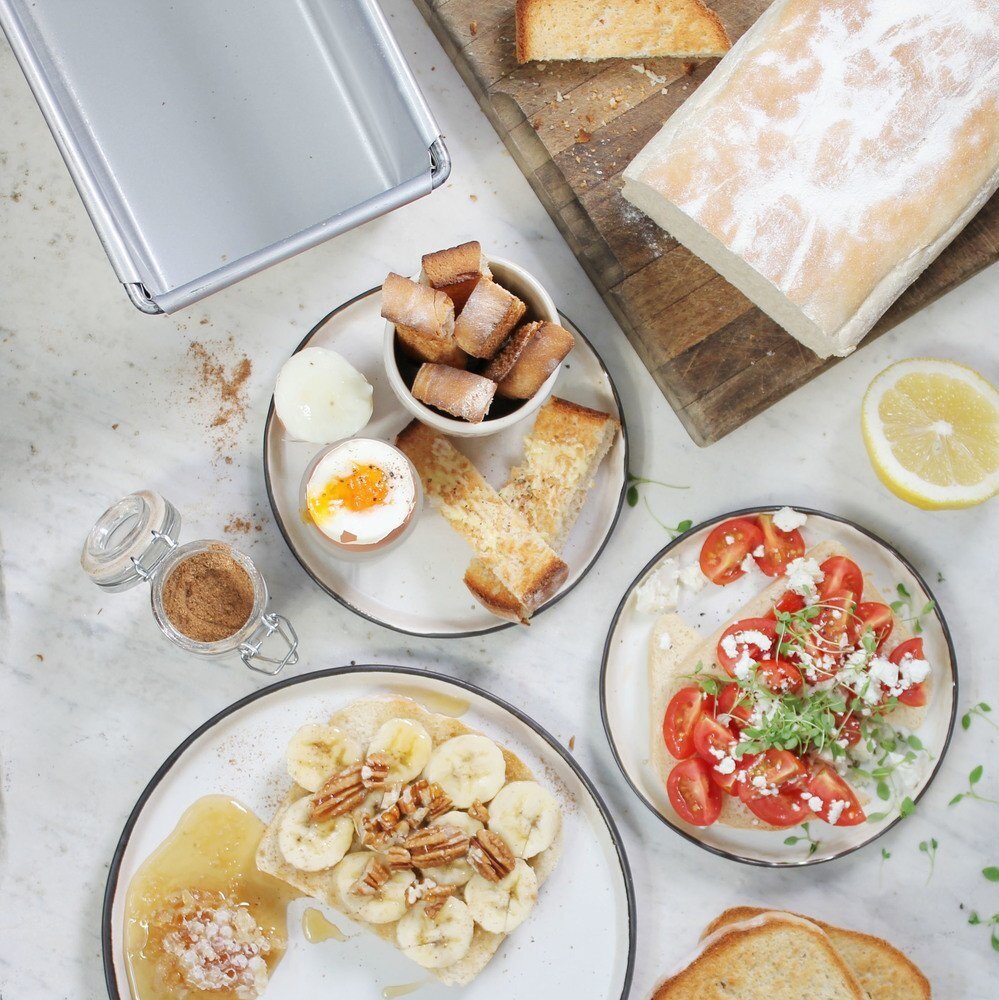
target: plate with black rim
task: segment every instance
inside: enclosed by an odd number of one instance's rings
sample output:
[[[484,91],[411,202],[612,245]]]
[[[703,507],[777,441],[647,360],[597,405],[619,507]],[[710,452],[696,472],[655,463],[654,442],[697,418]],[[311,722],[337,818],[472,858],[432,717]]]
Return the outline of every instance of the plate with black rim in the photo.
[[[497,631],[514,624],[497,618],[474,600],[461,581],[473,551],[428,503],[415,529],[403,544],[375,562],[362,563],[339,560],[303,517],[300,498],[301,480],[308,463],[322,446],[288,439],[271,401],[264,430],[264,469],[267,492],[277,525],[294,556],[313,580],[336,601],[362,617],[402,633],[431,637],[464,637]],[[614,382],[595,349],[573,322],[562,314],[562,322],[576,337],[576,346],[561,367],[554,395],[614,415],[621,423],[621,430],[599,469],[584,506],[561,555],[569,567],[569,578],[556,595],[534,613],[543,613],[574,588],[599,558],[618,520],[627,488],[628,448],[622,409]],[[382,364],[382,329],[379,289],[370,289],[333,310],[317,324],[296,348],[325,347],[338,351],[363,373],[373,387],[374,416],[362,435],[391,441],[412,418],[392,392]],[[523,441],[533,425],[531,417],[488,438],[457,438],[456,445],[497,489],[505,482],[511,467],[522,460]]]
[[[801,530],[808,549],[826,539],[841,543],[886,600],[906,600],[895,614],[918,617],[925,655],[931,666],[931,694],[924,719],[915,736],[921,748],[912,763],[896,768],[879,794],[876,783],[871,786],[865,807],[870,818],[856,826],[831,826],[814,817],[806,830],[799,826],[787,830],[743,829],[717,824],[701,828],[683,822],[671,805],[662,781],[650,762],[651,733],[648,703],[649,645],[658,615],[639,612],[635,595],[638,587],[660,567],[664,559],[676,559],[681,569],[697,562],[703,543],[714,526],[728,519],[776,511],[778,507],[759,507],[723,514],[697,525],[667,544],[639,573],[617,607],[606,638],[600,680],[601,717],[614,758],[633,791],[655,815],[682,837],[720,856],[749,864],[771,867],[799,867],[840,858],[873,841],[899,821],[905,799],[917,802],[934,778],[950,742],[956,714],[958,681],[954,648],[944,616],[920,572],[890,544],[864,528],[844,518],[799,506],[794,509],[808,516]],[[709,582],[698,592],[681,588],[677,613],[706,638],[734,617],[742,606],[772,581],[755,569],[723,588]],[[878,798],[887,791],[888,801]]]
[[[512,932],[483,971],[461,993],[470,1000],[566,995],[623,1000],[629,993],[635,958],[635,903],[633,883],[619,833],[598,792],[571,755],[535,721],[511,705],[466,682],[411,667],[362,665],[324,670],[280,682],[237,701],[192,733],[165,761],[142,792],[124,828],[111,863],[103,907],[102,945],[107,988],[111,1000],[131,998],[124,942],[127,887],[140,866],[171,833],[187,809],[206,794],[234,798],[266,822],[290,786],[284,762],[287,740],[303,723],[322,721],[357,698],[384,695],[412,697],[430,710],[458,717],[470,728],[481,731],[518,755],[560,804],[563,820],[563,853],[525,923]],[[288,907],[288,947],[264,993],[265,1000],[293,1000],[335,987],[338,996],[379,997],[386,988],[419,982],[420,1000],[441,1000],[454,994],[390,944],[313,899],[295,899]],[[311,944],[305,938],[302,916],[308,907],[321,909],[347,939]]]

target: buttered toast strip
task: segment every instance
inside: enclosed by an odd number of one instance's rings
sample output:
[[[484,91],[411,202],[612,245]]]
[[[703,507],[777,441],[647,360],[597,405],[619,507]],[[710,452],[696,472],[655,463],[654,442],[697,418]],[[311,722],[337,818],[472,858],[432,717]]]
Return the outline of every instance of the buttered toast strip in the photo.
[[[438,503],[442,514],[453,528],[465,538],[485,565],[523,605],[537,607],[552,597],[566,580],[569,569],[522,512],[506,503],[486,481],[472,463],[445,438],[414,420],[398,436],[397,445],[411,460],[419,473],[427,497]]]
[[[757,917],[721,928],[704,940],[698,953],[684,968],[664,981],[653,994],[652,1000],[800,1000],[868,1000],[867,995],[827,935],[810,921],[784,913],[764,913]]]
[[[874,936],[830,925],[809,917],[801,917],[812,922],[826,933],[871,1000],[931,1000],[931,988],[927,979],[907,956],[888,942]],[[705,928],[702,940],[728,925],[760,917],[768,911],[754,907],[735,907],[725,911]]]
[[[597,470],[616,437],[620,423],[610,415],[552,396],[540,409],[533,430],[524,443],[525,461],[511,471],[509,482],[499,491],[502,499],[519,511],[556,552],[560,552],[584,504]],[[510,620],[526,622],[537,608],[520,602],[502,583],[483,561],[477,558],[469,566],[463,579],[477,600],[496,615]]]

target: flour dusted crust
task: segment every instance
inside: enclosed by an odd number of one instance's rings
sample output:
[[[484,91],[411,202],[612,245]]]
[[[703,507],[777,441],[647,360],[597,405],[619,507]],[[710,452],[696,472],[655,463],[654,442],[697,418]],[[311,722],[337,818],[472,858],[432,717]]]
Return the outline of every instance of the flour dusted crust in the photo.
[[[425,727],[435,748],[453,737],[477,732],[457,719],[428,711],[412,699],[395,696],[360,698],[332,715],[328,722],[366,747],[380,727],[390,719],[414,719]],[[290,805],[308,793],[294,784],[264,832],[257,853],[257,869],[279,878],[312,898],[318,899],[385,940],[394,944],[396,923],[372,924],[361,920],[347,911],[338,892],[333,869],[311,873],[298,870],[285,861],[278,845],[278,832],[281,819]],[[507,935],[489,933],[476,924],[470,949],[458,962],[440,969],[420,969],[421,972],[434,975],[447,985],[466,985],[483,970]],[[552,873],[561,855],[563,836],[561,828],[552,845],[526,862],[532,866],[540,887]],[[506,782],[536,780],[532,772],[522,760],[495,740],[506,762]]]
[[[650,639],[648,662],[650,761],[663,785],[676,762],[666,749],[662,737],[662,721],[667,704],[679,690],[694,683],[691,676],[701,663],[701,674],[727,682],[730,678],[717,661],[716,649],[722,634],[729,625],[742,619],[765,616],[787,590],[787,579],[782,575],[729,617],[721,628],[705,638],[675,613],[664,614],[655,622]],[[758,819],[738,798],[724,794],[719,823],[736,828],[776,829]],[[925,717],[927,709],[900,705],[884,717],[897,727],[913,731],[918,729]],[[836,555],[849,556],[848,551],[838,543],[828,540],[816,544],[805,556],[820,563]],[[912,637],[912,633],[896,618],[892,634],[885,643],[884,652],[887,656],[898,645]],[[883,597],[866,574],[864,580],[864,600],[884,602]],[[926,681],[928,700],[932,695],[933,674]],[[661,641],[664,635],[668,637],[668,644]]]
[[[624,195],[701,257],[819,356],[849,353],[884,311],[957,234],[999,186],[999,5],[993,0],[777,0],[625,171]]]

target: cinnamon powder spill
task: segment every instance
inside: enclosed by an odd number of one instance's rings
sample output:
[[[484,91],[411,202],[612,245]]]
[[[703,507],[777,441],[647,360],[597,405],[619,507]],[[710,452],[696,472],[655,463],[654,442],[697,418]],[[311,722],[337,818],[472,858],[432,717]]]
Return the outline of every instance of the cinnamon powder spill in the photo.
[[[246,385],[252,372],[252,363],[246,355],[237,359],[227,368],[226,364],[200,341],[192,341],[187,352],[196,364],[196,384],[189,401],[194,404],[204,402],[209,403],[208,428],[214,434],[216,451],[219,456],[236,444],[236,435],[245,423],[248,403],[246,393]],[[228,344],[233,344],[235,339],[230,336]]]
[[[233,557],[227,546],[215,543],[209,549],[186,558],[170,574],[163,587],[163,603],[166,616],[176,629],[191,640],[204,643],[216,642],[234,635],[245,625],[253,610],[254,588],[248,573]]]

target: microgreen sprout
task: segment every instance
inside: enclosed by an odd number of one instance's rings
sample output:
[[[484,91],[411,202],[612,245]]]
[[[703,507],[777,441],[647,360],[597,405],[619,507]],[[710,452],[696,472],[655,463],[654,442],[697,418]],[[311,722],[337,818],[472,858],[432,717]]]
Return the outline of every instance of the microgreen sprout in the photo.
[[[919,843],[919,850],[927,855],[929,862],[929,871],[927,877],[927,885],[932,877],[935,864],[935,860],[938,846],[938,842],[934,837],[927,841],[923,841]]]
[[[809,822],[801,823],[802,835],[795,835],[789,836],[784,840],[784,844],[789,846],[794,845],[802,841],[807,841],[808,845],[808,857],[812,856],[818,849],[821,845],[821,841],[814,839],[809,830]]]
[[[917,636],[922,633],[921,619],[933,611],[935,607],[935,602],[931,600],[925,603],[918,613],[914,611],[913,597],[903,584],[899,583],[896,588],[898,599],[892,602],[890,606],[893,612],[897,613],[904,608],[908,617],[902,620],[912,623],[913,631]]]
[[[992,711],[990,705],[984,702],[980,702],[970,708],[962,717],[961,724],[963,729],[966,730],[970,728],[973,717],[977,716],[994,727],[999,728],[996,722],[986,716]]]
[[[692,680],[701,690],[708,694],[717,696],[721,689],[721,682],[716,678],[703,673],[704,667],[702,661],[698,661],[692,674],[683,675],[684,679]]]
[[[981,918],[976,911],[972,911],[968,919],[969,926],[983,925],[991,928],[991,934],[990,939],[993,950],[999,953],[999,913],[994,914],[989,918]]]
[[[635,475],[629,472],[627,477],[628,487],[626,495],[626,499],[629,506],[633,507],[637,506],[639,497],[639,487],[646,485],[658,485],[667,488],[685,490],[691,488],[688,486],[683,486],[668,483]]]
[[[983,775],[983,765],[978,765],[969,773],[968,780],[968,789],[954,796],[948,804],[952,806],[967,798],[994,804],[999,804],[999,801],[979,795],[973,788],[979,783]]]

